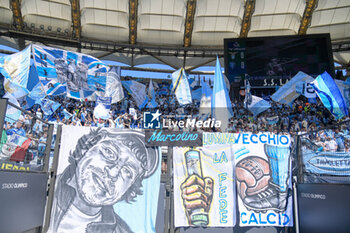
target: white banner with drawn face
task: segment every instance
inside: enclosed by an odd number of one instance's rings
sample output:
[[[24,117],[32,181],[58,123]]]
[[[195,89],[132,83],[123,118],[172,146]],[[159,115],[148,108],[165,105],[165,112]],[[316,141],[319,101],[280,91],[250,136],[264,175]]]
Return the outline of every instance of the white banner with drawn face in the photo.
[[[236,173],[238,206],[239,210],[239,226],[293,226],[292,196],[291,181],[290,135],[279,135],[266,133],[254,134],[242,133],[244,134],[235,134],[236,138],[235,151]]]
[[[112,232],[155,232],[155,223],[160,182],[160,151],[156,148],[150,148],[145,146],[143,133],[135,130],[123,130],[112,128],[99,128],[63,126],[53,205],[51,212],[51,218],[49,232],[53,233],[62,232],[84,233],[89,232],[99,233]]]
[[[223,227],[234,227],[236,218],[235,211],[235,191],[234,168],[234,152],[231,147],[234,142],[234,138],[233,134],[223,134],[203,133],[203,147],[194,148],[178,147],[173,148],[174,185],[175,227],[188,226]]]

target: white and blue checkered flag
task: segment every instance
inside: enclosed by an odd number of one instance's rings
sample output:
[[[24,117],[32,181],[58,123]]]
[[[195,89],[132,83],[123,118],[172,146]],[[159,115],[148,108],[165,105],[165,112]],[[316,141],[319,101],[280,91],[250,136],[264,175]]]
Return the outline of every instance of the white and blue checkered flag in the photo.
[[[64,93],[64,87],[66,87],[67,96],[71,98],[80,99],[91,96],[95,91],[104,92],[106,85],[107,66],[99,60],[91,56],[75,52],[72,52],[49,47],[43,47],[35,45],[32,45],[32,47],[35,65],[40,79],[43,85],[47,86],[47,95],[58,95]]]

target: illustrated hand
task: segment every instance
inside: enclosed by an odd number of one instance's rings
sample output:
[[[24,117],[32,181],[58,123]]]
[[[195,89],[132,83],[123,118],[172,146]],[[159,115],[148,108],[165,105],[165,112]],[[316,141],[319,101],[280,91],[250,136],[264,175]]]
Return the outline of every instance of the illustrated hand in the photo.
[[[183,202],[188,220],[190,225],[192,225],[191,219],[191,215],[194,210],[203,208],[206,213],[208,213],[212,201],[213,191],[213,187],[214,183],[212,178],[208,177],[202,178],[195,174],[193,174],[186,179],[181,185],[182,196]]]

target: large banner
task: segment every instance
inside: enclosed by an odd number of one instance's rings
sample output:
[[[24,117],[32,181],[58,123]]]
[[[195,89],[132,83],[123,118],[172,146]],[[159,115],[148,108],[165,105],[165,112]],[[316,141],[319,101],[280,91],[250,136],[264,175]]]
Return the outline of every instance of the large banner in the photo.
[[[155,232],[155,226],[160,180],[160,150],[156,148],[149,148],[145,146],[143,133],[135,130],[120,130],[113,128],[99,128],[63,126],[56,183],[50,225],[48,232],[54,233],[59,232],[69,232],[80,233],[92,232],[96,233],[117,232]]]
[[[289,135],[280,135],[266,133],[256,134],[248,134],[237,134],[235,148],[236,154],[235,158],[236,166],[236,173],[239,214],[239,226],[293,226],[292,198],[291,183],[290,139]]]
[[[64,93],[65,89],[61,86],[66,86],[67,95],[68,97],[78,99],[85,98],[91,96],[95,91],[104,92],[106,86],[107,66],[99,60],[91,56],[75,52],[67,51],[55,48],[33,45],[32,44],[34,61],[41,83],[43,84],[48,95],[58,95]]]
[[[175,217],[175,227],[190,226],[229,227],[234,227],[236,218],[235,197],[234,162],[234,157],[231,143],[234,143],[233,134],[208,134],[203,134],[203,147],[190,148],[182,147],[174,147],[173,151],[174,175],[174,195]],[[222,140],[228,141],[224,145]]]
[[[305,172],[317,175],[321,175],[342,176],[346,177],[350,176],[350,152],[341,152],[321,151],[317,151],[318,147],[314,144],[308,139],[302,138],[303,147],[301,151],[302,153],[302,158]]]

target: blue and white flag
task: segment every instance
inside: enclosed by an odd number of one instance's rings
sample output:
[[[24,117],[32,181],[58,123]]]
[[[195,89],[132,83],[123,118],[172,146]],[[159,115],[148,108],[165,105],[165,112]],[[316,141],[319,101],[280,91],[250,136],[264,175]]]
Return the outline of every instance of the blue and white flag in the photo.
[[[65,119],[70,119],[73,115],[73,114],[69,112],[65,109],[64,108],[63,112]]]
[[[29,45],[27,48],[20,52],[10,55],[0,57],[0,73],[5,77],[4,82],[4,88],[6,92],[11,94],[17,99],[18,99],[28,94],[27,86],[29,74],[30,64],[30,52],[31,50]]]
[[[107,119],[110,117],[109,113],[111,106],[111,97],[97,97],[96,100],[96,105],[94,111],[94,117],[97,119]]]
[[[49,99],[45,98],[43,99],[41,99],[40,102],[38,102],[36,103],[40,104],[44,114],[45,115],[49,116],[53,114],[53,113],[62,105],[58,103]]]
[[[250,89],[251,91],[251,86],[249,81],[247,80],[244,81],[246,82],[245,89],[245,97],[244,104],[246,108],[252,103],[252,95]]]
[[[45,91],[46,95],[50,95],[55,96],[65,95],[67,92],[67,90],[66,83],[60,83],[54,80],[47,82],[44,80],[45,81],[41,81],[41,83]]]
[[[196,79],[196,77],[193,77],[188,79],[190,87],[192,88],[190,89],[193,89],[198,86],[199,86],[199,79]]]
[[[284,104],[288,104],[293,101],[300,95],[296,90],[297,88],[296,89],[297,84],[302,83],[302,82],[309,83],[313,81],[312,77],[300,71],[295,75],[295,76],[284,85],[277,90],[270,98],[276,102],[278,102]]]
[[[316,93],[312,86],[310,85],[311,81],[307,82],[301,82],[296,85],[296,91],[297,93],[302,95],[306,97],[307,98],[316,98]]]
[[[191,96],[192,94],[192,98],[195,100],[201,100],[202,96],[202,88],[198,88],[194,90],[193,89]]]
[[[128,80],[130,81],[122,81],[122,84],[127,90],[131,95],[135,101],[139,109],[141,109],[146,106],[146,105],[148,102],[148,97],[146,93],[146,86],[143,84],[133,80]]]
[[[345,101],[348,108],[350,107],[350,83],[345,81],[339,80],[335,80],[335,82],[337,85],[342,95],[343,96]]]
[[[147,104],[147,108],[156,108],[158,105],[155,99],[156,99],[156,96],[152,80],[150,80],[149,88],[148,93],[148,94],[150,98],[150,102]]]
[[[267,123],[268,125],[272,125],[277,124],[279,120],[279,116],[274,116],[270,117],[266,117]]]
[[[182,68],[172,73],[172,91],[174,92],[179,103],[181,105],[191,104],[192,102],[191,89],[189,85],[188,78],[188,76],[183,68]]]
[[[106,86],[105,97],[110,97],[112,98],[111,103],[116,103],[120,101],[124,98],[124,94],[120,78],[120,67],[117,67],[111,66],[108,71],[107,76]]]
[[[18,109],[8,104],[6,111],[5,120],[6,121],[10,123],[14,123],[14,122],[18,121],[21,116],[21,111]],[[20,106],[16,98],[8,92],[3,96],[3,98],[7,98],[9,102],[18,107],[20,107]]]
[[[36,102],[40,102],[41,100],[45,98],[46,94],[45,90],[41,83],[39,81],[30,92],[28,96],[30,98],[36,101]]]
[[[85,98],[92,95],[95,91],[104,92],[106,86],[107,66],[99,60],[91,56],[75,52],[72,52],[49,47],[44,47],[33,45],[33,50],[34,62],[41,82],[46,86],[51,85],[49,95],[60,94],[57,89],[59,85],[55,86],[55,82],[66,86],[67,96],[71,98],[80,99]],[[55,92],[53,92],[52,87],[56,88]],[[62,87],[60,90],[63,91]]]
[[[271,107],[270,103],[267,101],[259,97],[252,95],[251,98],[251,102],[248,106],[248,109],[252,112],[254,116],[256,116],[261,113],[265,111]]]
[[[232,105],[230,100],[229,93],[224,80],[219,60],[217,57],[214,78],[213,92],[211,100],[212,117],[214,118],[222,121],[222,125],[221,123],[223,129],[227,129],[228,125],[228,121],[233,115]]]
[[[207,115],[211,113],[211,104],[212,90],[209,86],[207,82],[202,82],[201,87],[202,85],[202,95],[200,103],[200,114],[205,115]]]
[[[315,90],[318,96],[321,100],[323,104],[332,114],[337,120],[342,118],[343,117],[348,115],[348,111],[347,108],[346,103],[340,91],[332,77],[326,72],[324,72],[324,73],[318,76],[311,84],[312,86]]]

